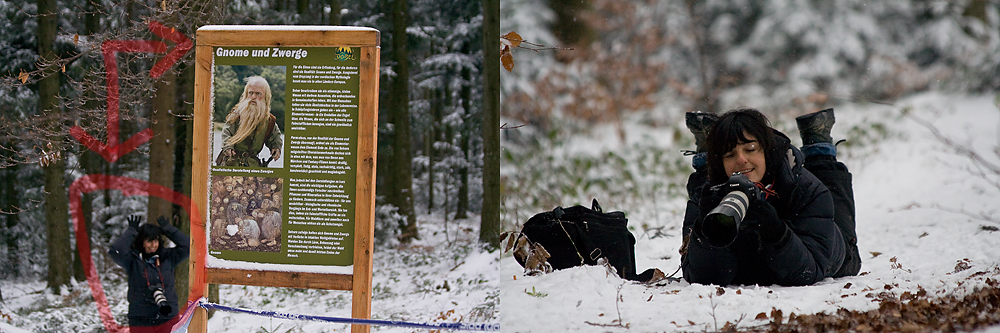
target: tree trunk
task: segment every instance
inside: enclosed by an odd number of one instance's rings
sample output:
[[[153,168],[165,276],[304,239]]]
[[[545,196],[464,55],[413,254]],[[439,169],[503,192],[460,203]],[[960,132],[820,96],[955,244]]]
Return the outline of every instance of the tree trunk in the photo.
[[[84,35],[93,36],[100,31],[100,18],[99,14],[101,9],[100,1],[96,0],[87,0],[87,4],[86,11],[84,15]],[[104,160],[101,156],[94,152],[89,150],[81,145],[79,156],[80,164],[86,174],[98,174],[105,169],[103,165]],[[91,238],[93,223],[92,219],[94,210],[93,205],[93,199],[96,194],[92,192],[81,195],[81,208],[84,218],[85,232],[89,240],[94,240]],[[82,260],[78,250],[73,251],[74,259],[74,276],[77,281],[84,281],[86,278],[86,272],[82,265]],[[93,110],[101,107],[100,103],[93,89],[87,91],[86,96],[86,101],[83,107],[86,110]],[[91,66],[95,72],[99,72],[99,70]]]
[[[461,101],[464,112],[462,125],[459,131],[460,149],[463,156],[464,163],[459,167],[458,174],[458,184],[457,203],[455,215],[455,219],[460,219],[468,217],[467,213],[469,204],[469,163],[472,155],[469,150],[470,146],[469,142],[471,138],[469,134],[471,106],[471,71],[467,68],[463,68],[461,73],[464,84],[460,92]],[[462,53],[469,54],[469,45],[467,42]]]
[[[499,80],[500,68],[499,39],[500,35],[499,18],[499,0],[483,0],[483,49],[484,58],[483,83],[484,89],[482,134],[483,138],[483,198],[480,235],[480,242],[488,244],[493,249],[499,248],[501,227],[500,218],[500,199],[501,195],[500,172],[500,103],[499,98],[500,93]]]
[[[434,126],[433,124],[428,128],[424,139],[425,153],[428,157],[427,178],[427,209],[428,215],[432,212],[434,204],[434,194],[433,185],[435,181],[434,172],[435,155],[433,146],[434,142]]]
[[[153,131],[153,136],[149,141],[150,146],[149,161],[149,182],[176,190],[174,180],[176,159],[175,154],[177,137],[176,118],[173,114],[178,111],[177,98],[177,81],[173,70],[167,70],[162,76],[155,81],[151,121],[150,125]],[[173,202],[154,196],[149,196],[148,200],[147,223],[157,223],[157,218],[162,216],[168,219],[172,225],[187,233],[185,224],[174,222],[175,214]],[[175,285],[182,307],[188,293],[188,284],[187,265],[182,263],[175,268]]]
[[[92,201],[94,193],[81,194],[81,208],[84,218],[85,233],[88,241],[92,241],[91,234],[93,223],[92,219],[93,213],[93,206]],[[79,163],[82,167],[85,173],[90,174],[94,174],[100,172],[100,163],[101,157],[92,151],[86,150],[82,150],[79,155]],[[73,252],[74,261],[73,264],[73,272],[74,278],[78,281],[86,281],[86,272],[82,264],[82,259],[78,249]]]
[[[427,181],[428,202],[427,206],[428,210],[428,214],[432,214],[435,200],[435,165],[439,158],[438,151],[435,146],[440,139],[440,131],[443,109],[438,89],[430,89],[426,95],[430,100],[432,119],[430,126],[427,130],[427,137],[426,154],[428,158],[428,183]]]
[[[555,19],[551,26],[552,33],[564,43],[568,45],[588,45],[590,41],[594,39],[594,33],[583,18],[587,15],[586,11],[591,7],[589,0],[549,0],[549,6],[555,14]],[[484,46],[492,42],[488,40],[484,40]],[[499,2],[496,2],[496,8],[499,9]],[[485,6],[483,10],[488,10]],[[491,6],[489,10],[493,10]]]
[[[172,113],[176,111],[176,84],[175,76],[172,70],[168,70],[160,78],[155,81],[151,121],[150,125],[154,135],[149,141],[149,163],[148,178],[150,183],[173,189],[174,185],[175,148],[176,140],[175,118]],[[164,216],[172,221],[173,211],[173,206],[172,202],[151,195],[148,202],[147,223],[156,223],[157,217]]]
[[[401,222],[400,240],[404,242],[408,242],[413,239],[419,239],[412,197],[412,157],[409,106],[409,63],[406,31],[409,21],[407,0],[393,0],[392,17],[393,22],[392,43],[392,59],[395,64],[394,71],[396,75],[391,84],[388,110],[387,121],[393,128],[391,139],[392,150],[387,178],[391,192],[387,197],[389,203],[398,207],[398,212],[406,218],[405,222]]]
[[[182,156],[175,166],[175,180],[174,188],[180,188],[181,193],[191,197],[192,158],[193,126],[194,85],[195,79],[195,67],[182,64],[177,65],[182,67],[181,76],[177,79],[178,93],[178,101],[183,104],[176,107],[184,117],[178,118],[184,120],[176,122],[176,137],[178,142],[175,147],[177,155]],[[187,299],[190,286],[189,281],[189,266],[186,261],[175,268],[175,279],[178,292],[178,299],[183,301]],[[185,213],[181,213],[182,209],[175,205],[175,216],[179,217],[180,224],[179,229],[190,236],[190,216]],[[218,285],[210,285],[207,297],[209,301],[215,303],[219,303]],[[209,314],[209,319],[214,313],[213,309]],[[212,292],[214,286],[214,295]]]
[[[57,157],[43,167],[45,179],[45,201],[44,206],[46,214],[48,270],[47,287],[55,294],[59,294],[63,286],[69,286],[73,260],[69,239],[68,206],[65,172],[65,160]],[[47,126],[49,130],[48,143],[44,151],[62,154],[64,149],[62,132],[61,113],[57,97],[60,83],[60,73],[54,70],[46,70],[38,84],[38,101],[39,113],[47,116],[52,120]],[[57,27],[56,0],[38,0],[38,53],[42,63],[57,59],[53,48]]]
[[[988,0],[971,0],[967,5],[963,13],[964,16],[968,16],[977,18],[981,20],[984,24],[990,24],[987,15],[987,10]]]
[[[449,84],[452,78],[449,72],[445,71],[444,82],[442,94],[443,94],[439,109],[439,116],[436,122],[436,129],[438,140],[447,143],[449,148],[454,142],[454,136],[452,127],[444,122],[443,117],[450,107],[454,112],[452,95]],[[448,218],[449,198],[450,194],[449,189],[449,185],[451,182],[453,170],[449,167],[442,174],[442,188],[444,217],[446,222]],[[439,159],[443,160],[453,154],[453,150],[449,149],[443,152],[438,152]]]
[[[15,214],[20,205],[16,187],[17,181],[18,164],[14,164],[3,169],[4,181],[4,189],[3,204],[0,208],[4,213],[1,215],[4,220],[4,242],[7,249],[7,257],[6,264],[0,267],[6,273],[1,276],[4,278],[18,277],[20,270],[21,254],[19,249],[17,235],[13,230],[19,223],[19,214]]]
[[[304,23],[309,21],[302,18],[311,17],[309,10],[309,0],[297,0],[296,5],[296,10],[300,17],[299,24]]]
[[[65,169],[65,161],[60,159],[53,162],[44,168],[46,193],[44,207],[46,214],[48,271],[48,287],[55,294],[60,294],[62,286],[69,286],[73,262],[73,258],[70,243],[70,230],[68,222],[68,201],[64,175]]]
[[[101,2],[100,0],[87,0],[87,4],[86,11],[84,14],[85,35],[92,35],[100,31],[100,18],[99,13],[102,11]]]
[[[341,0],[328,0],[328,4],[331,9],[328,19],[328,25],[334,25],[334,26],[342,24],[341,18],[341,14],[342,6]]]

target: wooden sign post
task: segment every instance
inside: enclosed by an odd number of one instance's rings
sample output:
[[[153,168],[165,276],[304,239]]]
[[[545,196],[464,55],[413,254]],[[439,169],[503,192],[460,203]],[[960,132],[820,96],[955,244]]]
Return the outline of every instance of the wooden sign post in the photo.
[[[204,225],[191,225],[193,255],[190,259],[191,300],[203,296],[207,283],[346,290],[353,292],[352,317],[369,319],[371,312],[372,262],[379,71],[379,31],[371,28],[320,26],[204,26],[197,31],[192,200],[207,212]],[[192,332],[207,332],[206,310],[198,307],[188,328]],[[352,325],[353,332],[369,332],[368,325]]]

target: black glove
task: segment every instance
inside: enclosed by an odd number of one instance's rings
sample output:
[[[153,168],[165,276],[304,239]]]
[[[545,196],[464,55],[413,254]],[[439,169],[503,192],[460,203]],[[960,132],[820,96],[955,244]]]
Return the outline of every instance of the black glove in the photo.
[[[762,241],[772,243],[780,241],[788,229],[787,225],[780,219],[775,209],[771,204],[764,200],[756,200],[749,208],[745,220],[757,222],[760,237]]]
[[[157,218],[157,221],[160,227],[162,228],[168,225],[169,223],[169,221],[162,215]]]
[[[141,221],[141,216],[135,215],[133,215],[126,218],[128,222],[130,227],[135,229],[138,230],[139,225]]]
[[[723,192],[722,184],[710,187],[706,186],[702,192],[698,204],[700,212],[699,216],[703,217],[720,203],[722,199],[728,192]]]

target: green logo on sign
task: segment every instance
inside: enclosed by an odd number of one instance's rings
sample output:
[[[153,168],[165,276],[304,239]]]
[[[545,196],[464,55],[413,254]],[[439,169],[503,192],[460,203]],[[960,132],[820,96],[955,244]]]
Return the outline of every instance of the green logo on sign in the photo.
[[[353,49],[348,47],[339,47],[333,52],[336,56],[336,60],[341,61],[354,60],[356,59],[354,53]]]

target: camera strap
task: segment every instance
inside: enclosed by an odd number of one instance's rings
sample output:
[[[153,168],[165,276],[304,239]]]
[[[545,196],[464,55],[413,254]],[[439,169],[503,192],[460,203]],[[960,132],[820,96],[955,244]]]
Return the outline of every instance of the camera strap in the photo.
[[[155,265],[158,276],[160,285],[164,287],[163,275],[160,266],[160,261],[158,255],[157,255],[150,259],[155,259],[155,263],[147,260],[143,260],[144,264],[150,264]],[[147,270],[144,265],[142,271],[145,279],[147,283],[147,287],[151,287],[151,284],[147,274]]]
[[[774,181],[772,181],[772,183],[766,186],[759,182],[756,182],[755,185],[760,191],[763,194],[764,198],[762,199],[766,200],[773,196],[777,199],[778,195],[777,192],[773,189]]]

